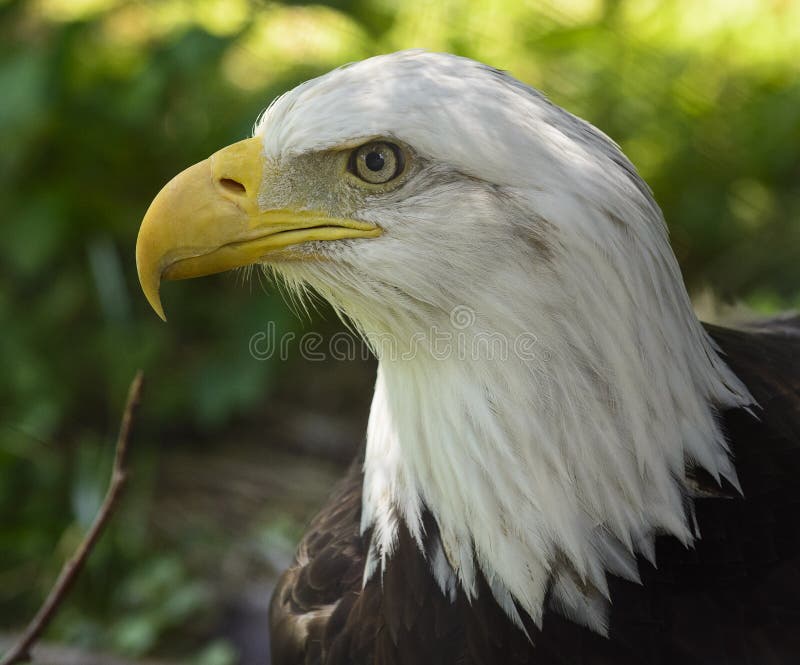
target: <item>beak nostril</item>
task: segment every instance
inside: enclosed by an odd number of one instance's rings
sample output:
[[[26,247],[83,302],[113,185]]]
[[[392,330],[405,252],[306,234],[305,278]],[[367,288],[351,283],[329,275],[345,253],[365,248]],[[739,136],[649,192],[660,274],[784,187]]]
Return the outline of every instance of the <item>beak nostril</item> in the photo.
[[[224,189],[233,194],[241,195],[242,194],[246,194],[246,188],[243,184],[236,180],[229,178],[220,178],[219,183]]]

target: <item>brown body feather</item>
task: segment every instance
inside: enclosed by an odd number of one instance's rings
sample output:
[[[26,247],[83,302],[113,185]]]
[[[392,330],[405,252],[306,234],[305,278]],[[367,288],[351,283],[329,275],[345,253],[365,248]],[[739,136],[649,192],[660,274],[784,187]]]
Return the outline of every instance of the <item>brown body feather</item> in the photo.
[[[479,580],[479,596],[470,604],[460,590],[454,602],[442,594],[422,553],[402,526],[397,548],[382,577],[376,573],[362,590],[362,579],[369,534],[360,536],[361,482],[360,459],[355,462],[303,539],[294,564],[280,579],[270,610],[273,665],[318,664],[385,665],[522,663],[573,665],[695,664],[700,665],[786,665],[800,661],[800,342],[800,317],[741,331],[706,326],[730,366],[745,383],[761,407],[752,414],[740,409],[721,414],[744,495],[699,474],[695,512],[701,536],[690,550],[671,537],[657,539],[657,568],[640,559],[641,585],[610,578],[612,606],[608,639],[546,610],[541,630],[526,620],[531,642],[509,619],[493,599],[484,579]],[[433,535],[437,526],[428,514],[425,533]]]

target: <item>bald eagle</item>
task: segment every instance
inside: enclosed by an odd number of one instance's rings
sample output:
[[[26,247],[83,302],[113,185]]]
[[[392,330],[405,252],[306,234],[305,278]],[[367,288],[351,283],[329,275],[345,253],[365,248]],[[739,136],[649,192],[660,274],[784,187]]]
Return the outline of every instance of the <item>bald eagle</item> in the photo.
[[[158,194],[143,219],[135,252],[143,292],[162,319],[159,283],[257,264],[301,295],[319,293],[364,337],[379,361],[376,385],[363,449],[299,546],[293,566],[280,578],[270,609],[272,653],[274,663],[558,663],[569,664],[686,663],[792,663],[800,660],[800,491],[800,322],[792,318],[739,331],[700,324],[692,309],[659,207],[635,169],[612,139],[502,71],[453,55],[408,50],[351,64],[300,85],[271,104],[258,120],[252,137],[221,150],[178,175]]]

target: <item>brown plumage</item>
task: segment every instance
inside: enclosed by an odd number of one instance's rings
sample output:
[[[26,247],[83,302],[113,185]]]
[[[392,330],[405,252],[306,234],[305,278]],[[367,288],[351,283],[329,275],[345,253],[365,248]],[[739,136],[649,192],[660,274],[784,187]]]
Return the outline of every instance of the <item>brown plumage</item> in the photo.
[[[479,579],[479,596],[470,604],[460,589],[453,603],[442,594],[423,555],[405,528],[401,526],[398,546],[383,575],[375,574],[363,589],[362,579],[369,534],[360,535],[361,481],[360,459],[356,460],[300,543],[295,563],[281,578],[272,601],[270,621],[274,665],[314,664],[389,665],[515,663],[574,665],[679,664],[716,665],[783,665],[800,661],[800,341],[800,317],[767,324],[744,331],[707,326],[725,358],[761,406],[752,414],[740,409],[720,414],[733,453],[744,496],[726,483],[722,488],[699,472],[695,510],[701,536],[690,550],[669,536],[657,539],[657,568],[640,558],[641,585],[611,577],[612,619],[608,639],[547,610],[541,631],[525,616],[530,642],[495,603],[484,579]],[[428,537],[438,528],[429,514],[424,521]]]

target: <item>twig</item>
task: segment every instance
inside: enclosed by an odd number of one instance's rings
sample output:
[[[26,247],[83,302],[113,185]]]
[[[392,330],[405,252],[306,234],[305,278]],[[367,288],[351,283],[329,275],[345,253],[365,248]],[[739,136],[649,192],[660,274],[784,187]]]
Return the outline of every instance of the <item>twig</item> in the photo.
[[[140,369],[135,376],[130,386],[116,445],[114,462],[109,486],[101,506],[90,528],[72,557],[64,564],[58,577],[44,602],[17,642],[0,661],[0,665],[11,665],[30,659],[30,651],[55,614],[81,570],[91,551],[101,535],[116,505],[127,478],[127,456],[129,437],[135,413],[140,401],[143,379],[143,374]]]

